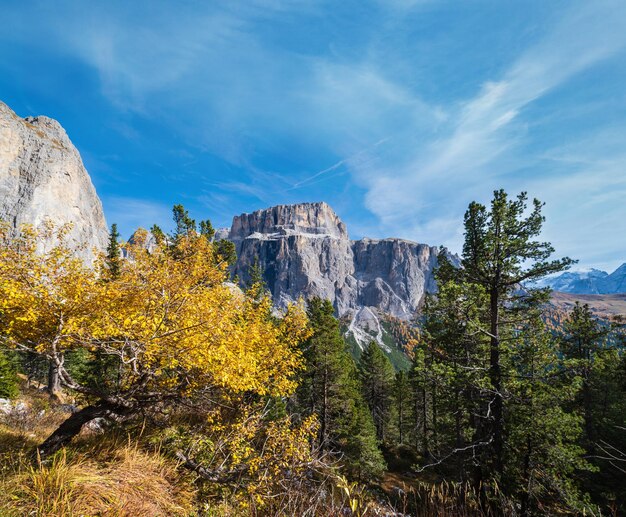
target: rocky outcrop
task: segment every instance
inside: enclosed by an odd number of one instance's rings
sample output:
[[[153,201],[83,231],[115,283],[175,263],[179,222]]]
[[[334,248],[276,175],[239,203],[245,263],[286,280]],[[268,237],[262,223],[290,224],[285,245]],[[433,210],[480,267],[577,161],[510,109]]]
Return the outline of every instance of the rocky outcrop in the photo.
[[[358,284],[358,305],[377,308],[400,319],[411,319],[423,300],[425,293],[436,291],[436,284],[432,273],[437,263],[438,248],[405,240],[391,238],[380,240],[364,239],[352,242],[355,267],[355,274]]]
[[[315,204],[283,205],[235,217],[228,238],[236,244],[238,258],[234,273],[245,283],[248,279],[250,267],[257,261],[263,269],[267,284],[280,306],[301,296],[307,298],[318,296],[331,300],[341,314],[356,304],[356,284],[351,246],[345,226],[326,203]]]
[[[250,269],[256,261],[264,271],[265,280],[279,306],[300,297],[309,298],[316,296],[328,299],[335,305],[338,316],[345,319],[356,340],[362,345],[373,338],[383,345],[380,314],[387,314],[403,320],[412,320],[427,294],[436,290],[433,271],[437,263],[438,248],[401,239],[363,240],[353,241],[349,239],[346,227],[328,204],[322,202],[278,206],[235,217],[228,238],[236,244],[238,259],[233,272],[245,283],[249,278]]]
[[[74,225],[68,237],[84,248],[79,252],[84,259],[89,260],[93,257],[93,248],[102,249],[106,246],[108,233],[101,203],[78,152],[71,142],[65,131],[57,121],[44,116],[21,118],[0,101],[0,220],[6,221],[15,229],[25,223],[37,226],[48,219],[59,225],[69,223]]]
[[[230,239],[236,242],[255,234],[269,238],[285,235],[302,235],[348,239],[346,227],[329,205],[323,202],[288,205],[280,205],[248,214],[246,213],[234,217],[229,236]]]

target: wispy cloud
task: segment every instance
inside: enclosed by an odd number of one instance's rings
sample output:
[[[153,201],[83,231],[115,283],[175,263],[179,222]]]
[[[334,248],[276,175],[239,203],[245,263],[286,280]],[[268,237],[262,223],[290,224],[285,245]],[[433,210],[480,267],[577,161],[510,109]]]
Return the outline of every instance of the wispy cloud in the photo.
[[[414,152],[399,158],[397,153],[381,153],[365,165],[354,163],[351,171],[367,185],[366,205],[389,227],[400,225],[408,229],[415,238],[435,242],[442,237],[442,227],[432,224],[431,220],[456,215],[458,221],[463,207],[476,196],[484,197],[485,188],[503,186],[516,189],[526,183],[523,176],[515,175],[522,162],[515,151],[530,138],[524,111],[533,103],[547,96],[576,75],[622,51],[626,44],[626,34],[618,28],[626,25],[626,4],[619,2],[577,3],[540,41],[523,52],[500,77],[485,83],[475,97],[460,104],[456,110],[450,105],[450,122],[444,134],[434,135],[422,142],[415,141]],[[538,196],[545,192],[539,180],[532,183]],[[537,157],[525,155],[525,165],[536,161]]]
[[[573,83],[616,58],[623,59],[626,42],[626,2],[613,0],[536,3],[538,15],[524,8],[524,21],[517,24],[506,3],[474,3],[470,6],[430,0],[402,0],[331,3],[308,0],[263,0],[211,3],[154,1],[150,10],[136,3],[116,1],[84,7],[80,2],[23,0],[27,6],[3,7],[6,30],[0,36],[0,41],[17,40],[29,48],[46,45],[44,51],[76,61],[95,75],[104,98],[120,117],[110,128],[139,147],[147,137],[133,122],[139,119],[160,127],[180,156],[179,167],[155,166],[151,173],[168,184],[184,183],[187,197],[226,221],[233,212],[317,196],[341,204],[352,231],[377,236],[393,235],[459,248],[461,216],[469,200],[486,200],[492,189],[502,187],[514,192],[525,189],[547,201],[551,215],[547,231],[566,254],[579,255],[570,226],[590,240],[595,233],[617,255],[620,249],[600,227],[625,229],[626,214],[618,200],[626,159],[622,150],[624,129],[602,119],[591,129],[589,119],[614,108],[615,100],[587,99],[561,104],[576,89]],[[130,226],[169,219],[169,206],[108,195],[104,197],[108,219]],[[506,46],[505,51],[480,42],[484,32],[501,36],[492,40]],[[130,184],[129,166],[119,180],[100,184]],[[159,157],[146,156],[145,161],[157,162]],[[144,171],[133,162],[132,171]]]

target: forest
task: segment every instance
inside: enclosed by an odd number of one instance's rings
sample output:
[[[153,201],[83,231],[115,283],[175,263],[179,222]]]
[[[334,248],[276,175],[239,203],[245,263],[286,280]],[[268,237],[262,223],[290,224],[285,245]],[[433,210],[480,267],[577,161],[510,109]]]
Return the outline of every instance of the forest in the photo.
[[[195,222],[181,204],[173,207],[174,229],[168,234],[156,226],[123,243],[112,225],[109,246],[91,266],[79,259],[63,225],[24,226],[17,234],[4,224],[0,232],[0,515],[76,516],[87,515],[325,516],[342,515],[451,515],[455,516],[626,515],[626,328],[622,320],[598,320],[587,306],[578,304],[557,326],[544,317],[551,291],[529,287],[539,279],[568,269],[575,260],[556,257],[551,243],[542,241],[543,204],[522,194],[514,197],[499,189],[487,206],[473,201],[463,219],[464,241],[459,268],[441,254],[436,272],[438,293],[427,296],[417,320],[402,328],[407,367],[397,369],[374,341],[354,359],[330,301],[316,298],[276,309],[260,268],[254,266],[244,287],[228,271],[236,256],[233,244],[225,240],[216,241],[210,220]]]

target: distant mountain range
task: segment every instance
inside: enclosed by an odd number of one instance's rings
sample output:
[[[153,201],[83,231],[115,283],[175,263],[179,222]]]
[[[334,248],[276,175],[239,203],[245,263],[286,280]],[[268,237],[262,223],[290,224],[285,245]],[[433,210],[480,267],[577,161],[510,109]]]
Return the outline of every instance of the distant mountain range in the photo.
[[[609,273],[597,269],[593,269],[586,271],[578,271],[566,272],[557,276],[545,278],[531,286],[535,287],[549,287],[556,291],[574,294],[609,294],[626,293],[626,263],[624,263],[613,272]]]

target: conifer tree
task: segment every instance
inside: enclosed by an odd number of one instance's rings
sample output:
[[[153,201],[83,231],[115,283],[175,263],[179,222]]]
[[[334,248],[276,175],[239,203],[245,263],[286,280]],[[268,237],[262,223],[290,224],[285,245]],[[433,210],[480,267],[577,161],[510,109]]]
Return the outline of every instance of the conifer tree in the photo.
[[[222,239],[215,242],[215,247],[217,254],[224,263],[230,266],[234,265],[237,259],[236,249],[234,243],[226,239]]]
[[[455,465],[458,481],[464,481],[467,477],[466,467],[480,456],[487,442],[484,420],[481,416],[480,394],[488,380],[484,365],[488,350],[485,337],[475,331],[485,310],[486,298],[483,289],[464,282],[458,278],[458,272],[442,253],[439,258],[439,265],[435,273],[439,288],[438,295],[427,297],[423,313],[423,340],[414,355],[414,368],[412,374],[418,437],[424,458],[436,464],[442,463],[442,458]]]
[[[580,389],[569,407],[581,413],[583,421],[583,432],[579,441],[591,463],[597,468],[595,472],[586,471],[580,473],[584,488],[590,492],[595,502],[616,509],[618,513],[626,511],[626,471],[623,467],[626,463],[626,381],[626,357],[623,345],[619,341],[619,332],[623,329],[619,322],[614,323],[600,322],[592,313],[588,305],[576,304],[564,324],[561,339],[561,352],[569,368],[581,381]]]
[[[106,264],[109,274],[111,278],[116,278],[119,276],[121,267],[121,251],[119,241],[120,236],[117,229],[117,224],[113,223],[111,226],[111,230],[109,236],[109,242],[107,247]]]
[[[157,225],[155,224],[150,228],[150,232],[153,236],[156,242],[157,246],[160,246],[166,242],[166,236],[162,229]]]
[[[363,352],[360,359],[360,371],[363,396],[372,414],[378,440],[383,443],[391,438],[392,417],[395,374],[393,366],[376,342],[372,341]]]
[[[309,301],[307,312],[313,332],[312,336],[304,343],[303,354],[305,361],[305,369],[300,378],[299,387],[292,405],[295,412],[301,412],[303,416],[316,415],[319,423],[319,429],[315,445],[324,453],[343,455],[343,461],[349,472],[358,477],[367,477],[379,475],[384,468],[384,461],[377,446],[376,433],[371,416],[361,394],[361,388],[355,363],[348,352],[340,332],[339,323],[334,316],[333,305],[327,300],[315,298]]]
[[[465,217],[465,239],[461,268],[453,268],[441,254],[437,277],[439,292],[426,303],[424,319],[424,341],[415,353],[415,369],[412,376],[423,402],[416,405],[416,414],[422,413],[421,439],[424,445],[425,468],[436,468],[449,472],[453,467],[461,481],[471,480],[484,512],[510,512],[515,505],[528,514],[548,503],[572,511],[580,509],[580,500],[573,478],[574,470],[587,468],[576,443],[581,421],[567,408],[576,388],[575,380],[566,381],[555,342],[546,331],[539,315],[549,296],[549,290],[521,288],[522,284],[565,269],[573,262],[569,259],[549,260],[554,248],[548,243],[537,241],[544,219],[541,213],[542,204],[536,200],[527,216],[525,193],[510,201],[504,191],[495,191],[490,210],[477,203],[471,203]]]
[[[507,465],[502,483],[513,497],[519,500],[520,516],[539,515],[547,501],[557,502],[570,511],[584,511],[584,505],[574,478],[575,473],[587,470],[591,467],[583,458],[584,451],[577,443],[582,431],[581,416],[570,409],[579,389],[579,383],[568,378],[566,366],[561,363],[554,336],[546,330],[538,310],[526,325],[520,326],[511,346],[511,362],[514,366],[507,382],[509,397],[507,408],[507,451],[505,456]]]
[[[259,299],[270,294],[269,290],[265,281],[263,269],[259,263],[258,258],[255,258],[253,265],[248,270],[249,279],[246,285],[247,291],[252,298]]]
[[[593,394],[595,381],[594,364],[611,350],[606,346],[606,341],[611,331],[610,326],[601,324],[594,318],[588,305],[576,302],[574,307],[564,326],[562,341],[562,351],[564,356],[570,360],[570,364],[582,378],[582,387],[580,391],[579,403],[583,410],[585,435],[585,440],[589,449],[593,449],[593,444],[596,440],[597,426],[595,419]]]
[[[206,220],[200,221],[199,226],[200,230],[200,234],[204,236],[210,241],[212,241],[215,235],[215,231],[210,220],[208,219]]]
[[[497,190],[494,194],[490,209],[476,202],[471,203],[465,215],[465,240],[463,248],[461,275],[466,282],[482,287],[489,298],[487,318],[476,330],[489,337],[490,346],[489,361],[489,379],[493,396],[489,402],[492,416],[490,420],[490,445],[491,467],[498,476],[504,471],[505,405],[506,391],[503,385],[503,362],[508,335],[513,329],[511,322],[515,313],[523,319],[525,307],[544,304],[548,296],[545,291],[533,290],[522,299],[518,294],[518,287],[524,282],[530,283],[547,275],[565,270],[574,262],[568,258],[549,260],[554,251],[550,243],[534,240],[540,235],[545,218],[542,214],[543,203],[535,199],[530,213],[526,217],[527,193],[520,193],[515,200],[510,200],[504,190]]]
[[[189,235],[192,231],[196,232],[196,225],[195,220],[190,218],[189,214],[182,204],[178,204],[173,206],[172,212],[175,225],[173,238],[176,240],[183,236]]]
[[[394,391],[394,402],[396,409],[398,440],[399,445],[407,443],[411,432],[412,397],[410,380],[407,372],[400,370],[395,374]]]

